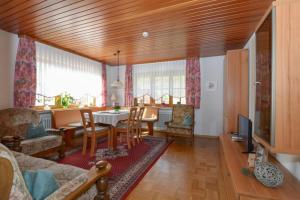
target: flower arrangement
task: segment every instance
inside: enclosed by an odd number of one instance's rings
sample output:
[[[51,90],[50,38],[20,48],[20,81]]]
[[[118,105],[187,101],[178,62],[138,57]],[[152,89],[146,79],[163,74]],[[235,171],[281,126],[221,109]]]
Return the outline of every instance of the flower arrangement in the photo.
[[[118,105],[114,106],[113,108],[116,112],[120,111],[121,107]]]

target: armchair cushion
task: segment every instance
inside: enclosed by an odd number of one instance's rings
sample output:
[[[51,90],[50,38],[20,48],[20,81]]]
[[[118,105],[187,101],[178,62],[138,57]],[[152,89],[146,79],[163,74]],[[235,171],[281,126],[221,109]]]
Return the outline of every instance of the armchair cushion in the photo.
[[[35,138],[47,136],[47,133],[44,127],[43,128],[43,124],[41,122],[36,126],[33,125],[35,124],[30,124],[30,125],[27,130],[26,137],[26,139],[30,139]]]
[[[60,146],[62,143],[62,136],[58,135],[47,135],[47,136],[35,138],[24,140],[21,142],[22,152],[23,153],[30,155],[49,149]]]
[[[12,166],[13,170],[13,183],[10,194],[9,199],[12,200],[20,200],[18,199],[27,200],[32,200],[32,198],[27,188],[25,183],[21,172],[18,165],[17,161],[11,151],[6,148],[8,147],[6,147],[0,143],[0,157],[9,160]]]
[[[0,136],[10,135],[24,137],[25,139],[28,126],[31,124],[37,125],[39,122],[39,116],[38,112],[30,109],[22,108],[7,108],[9,109],[0,110]]]
[[[182,124],[185,126],[191,126],[193,124],[193,120],[191,115],[188,113],[187,112],[184,116]]]
[[[35,171],[29,170],[27,170],[23,172],[23,176],[28,189],[30,192],[34,200],[43,200],[50,195],[55,191],[58,190],[59,186],[52,172],[48,170],[39,170]]]

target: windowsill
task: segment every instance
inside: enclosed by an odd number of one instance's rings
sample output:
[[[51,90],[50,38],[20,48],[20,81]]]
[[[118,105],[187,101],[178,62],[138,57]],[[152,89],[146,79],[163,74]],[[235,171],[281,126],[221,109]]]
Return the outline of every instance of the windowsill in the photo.
[[[71,105],[70,107],[66,108],[60,107],[62,106],[57,106],[51,105],[49,110],[48,109],[44,109],[44,106],[36,106],[30,107],[34,110],[41,112],[55,110],[74,110],[84,108],[89,108],[96,111],[97,110],[105,110],[109,107],[93,106],[88,106],[80,107],[77,105]]]

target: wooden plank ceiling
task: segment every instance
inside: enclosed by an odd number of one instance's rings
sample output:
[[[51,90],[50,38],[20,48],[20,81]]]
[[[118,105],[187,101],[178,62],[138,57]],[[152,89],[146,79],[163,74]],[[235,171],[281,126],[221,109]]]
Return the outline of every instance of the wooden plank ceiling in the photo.
[[[116,59],[113,55],[117,50],[121,50],[120,60],[122,64],[129,63],[140,63],[167,60],[181,59],[190,56],[200,55],[202,57],[220,55],[224,55],[226,50],[231,49],[242,48],[253,32],[260,19],[271,4],[272,0],[0,0],[0,28],[13,33],[30,36],[40,41],[99,61],[103,61],[111,65],[116,65]],[[148,38],[141,37],[144,31],[150,32]]]

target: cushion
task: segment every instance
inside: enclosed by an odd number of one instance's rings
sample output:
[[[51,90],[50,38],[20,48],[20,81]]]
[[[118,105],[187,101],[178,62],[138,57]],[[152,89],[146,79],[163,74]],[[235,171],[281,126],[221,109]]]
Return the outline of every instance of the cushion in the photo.
[[[62,137],[59,135],[47,135],[47,136],[35,138],[24,140],[21,142],[22,152],[23,153],[31,155],[36,153],[50,149],[62,145]]]
[[[27,200],[32,200],[32,198],[27,188],[17,162],[14,156],[10,150],[2,144],[0,142],[0,157],[5,158],[11,162],[13,169],[14,174],[13,179],[13,184],[11,190],[9,199],[12,200],[20,200],[18,199]]]
[[[47,136],[47,132],[45,130],[45,128],[44,128],[42,123],[41,122],[36,126],[35,126],[32,124],[31,123],[29,127],[28,127],[26,135],[26,139],[30,139],[35,138]]]
[[[95,131],[98,132],[105,131],[109,129],[106,127],[99,126],[95,126]],[[92,128],[90,127],[86,129],[88,130],[86,131],[92,131]]]
[[[189,113],[185,113],[182,124],[185,126],[190,126],[194,123],[193,122],[192,120],[193,120],[191,115]]]
[[[42,200],[44,199],[54,192],[59,189],[59,186],[54,176],[53,172],[46,170],[41,170],[33,171],[29,170],[23,172],[23,176],[27,187],[31,194],[34,200]]]

